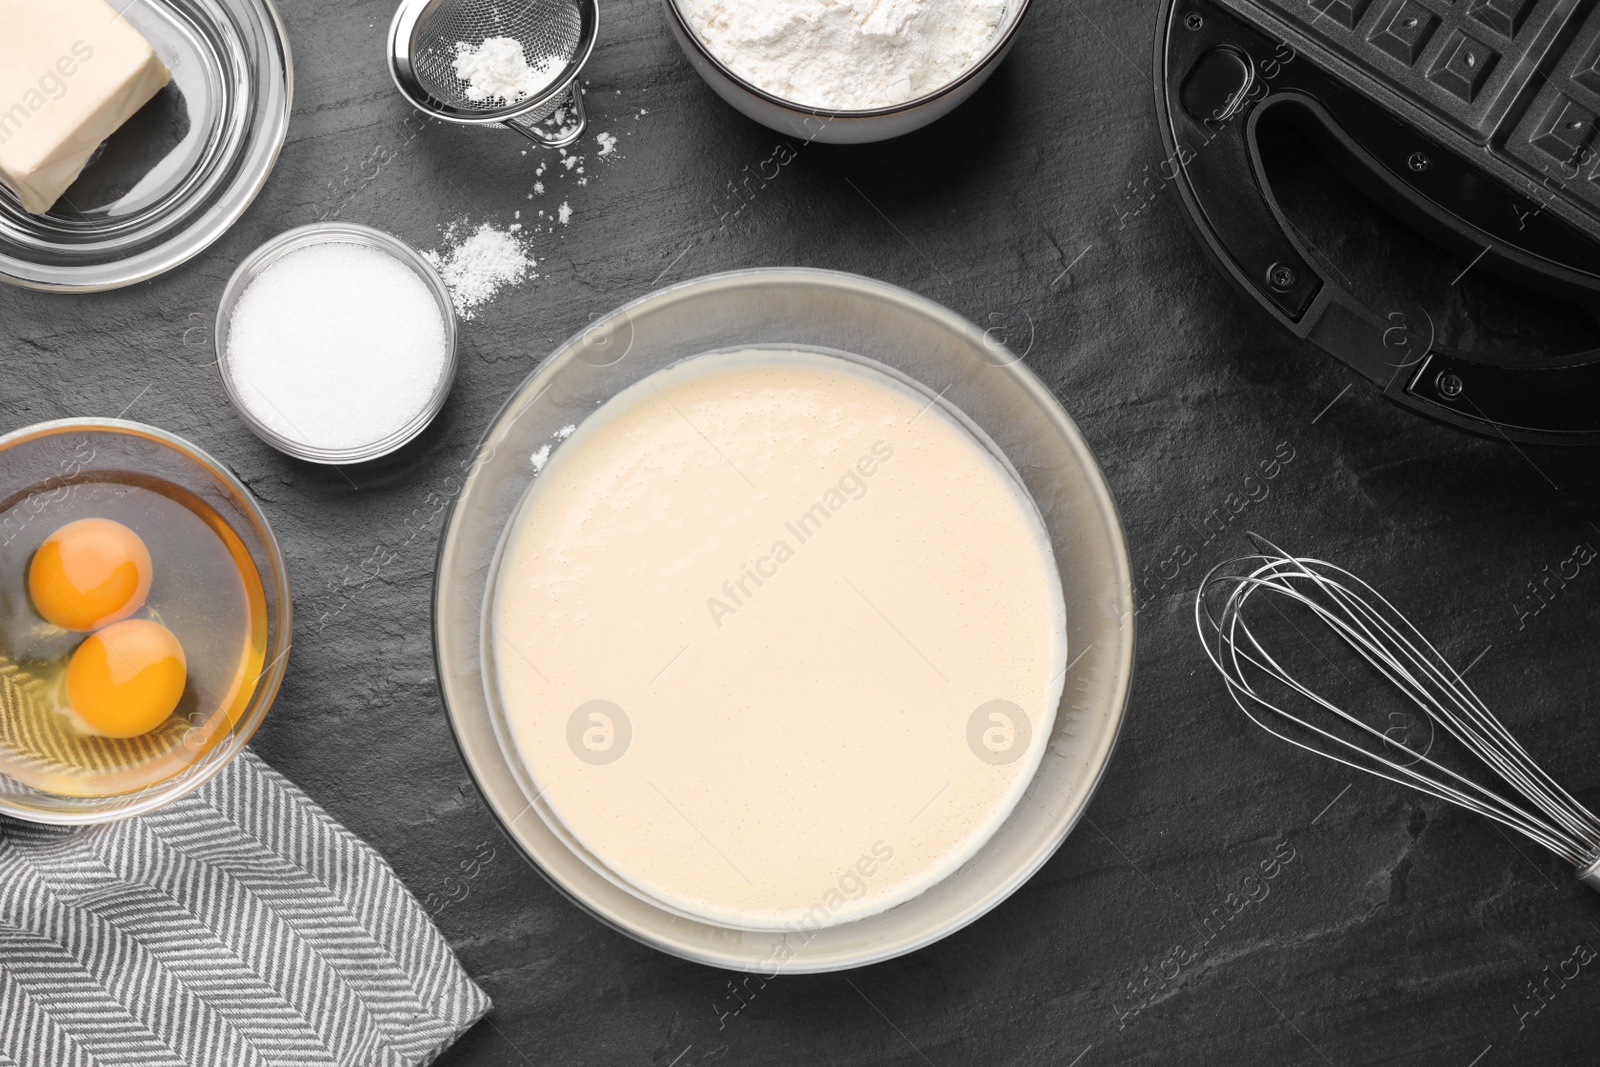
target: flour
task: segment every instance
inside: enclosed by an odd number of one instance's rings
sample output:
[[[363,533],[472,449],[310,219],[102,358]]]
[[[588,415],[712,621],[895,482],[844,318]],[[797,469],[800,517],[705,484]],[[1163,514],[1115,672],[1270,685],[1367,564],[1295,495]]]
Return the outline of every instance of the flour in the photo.
[[[447,248],[423,254],[439,271],[451,292],[457,313],[464,319],[475,319],[477,310],[506,287],[536,276],[533,271],[536,261],[525,249],[518,235],[522,227],[518,224],[504,231],[484,222],[475,230],[468,232],[461,225],[454,225],[446,231]]]
[[[554,58],[544,60],[536,67],[529,64],[521,44],[512,37],[499,36],[487,38],[476,48],[465,42],[457,42],[453,65],[457,77],[467,84],[466,98],[475,102],[496,101],[505,106],[513,105],[538,93],[551,85],[567,66],[566,60]]]
[[[741,77],[776,96],[799,105],[830,110],[860,110],[898,105],[935,91],[956,80],[978,62],[994,40],[1008,10],[1008,0],[681,0],[681,8],[694,30],[714,55]]]

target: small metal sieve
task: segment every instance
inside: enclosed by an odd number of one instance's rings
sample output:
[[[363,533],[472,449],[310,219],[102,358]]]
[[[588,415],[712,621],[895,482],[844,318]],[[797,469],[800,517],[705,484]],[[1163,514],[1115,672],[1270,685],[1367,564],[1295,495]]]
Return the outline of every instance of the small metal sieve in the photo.
[[[598,0],[405,0],[397,12],[390,30],[389,65],[395,83],[408,100],[423,113],[448,122],[467,125],[504,125],[542,146],[556,148],[574,143],[583,133],[587,122],[579,76],[595,44],[598,20]],[[549,66],[554,70],[548,83],[529,96],[509,104],[502,98],[472,100],[468,84],[456,74],[456,60],[462,48],[479,48],[486,39],[508,37],[520,43],[526,60],[536,70]]]

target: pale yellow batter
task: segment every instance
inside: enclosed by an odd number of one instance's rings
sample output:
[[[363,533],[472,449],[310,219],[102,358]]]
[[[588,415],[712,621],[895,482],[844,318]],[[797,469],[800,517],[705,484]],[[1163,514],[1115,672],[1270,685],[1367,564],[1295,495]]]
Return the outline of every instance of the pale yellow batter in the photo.
[[[1065,611],[1058,573],[1038,511],[1008,470],[933,398],[853,361],[815,353],[760,351],[703,355],[645,379],[596,411],[565,441],[529,460],[542,469],[507,533],[491,608],[490,656],[516,752],[556,817],[609,871],[638,892],[688,916],[747,929],[817,928],[867,917],[911,899],[953,872],[987,841],[1011,812],[1043,755],[1066,674]]]

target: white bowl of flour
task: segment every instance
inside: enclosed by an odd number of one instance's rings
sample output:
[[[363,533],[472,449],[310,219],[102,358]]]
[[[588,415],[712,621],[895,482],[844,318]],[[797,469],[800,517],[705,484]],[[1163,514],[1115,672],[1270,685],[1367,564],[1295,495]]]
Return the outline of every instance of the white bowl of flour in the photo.
[[[889,139],[929,124],[959,106],[981,86],[1008,52],[1028,5],[1028,0],[664,0],[672,29],[696,70],[720,96],[745,115],[782,133],[829,143],[859,143]]]

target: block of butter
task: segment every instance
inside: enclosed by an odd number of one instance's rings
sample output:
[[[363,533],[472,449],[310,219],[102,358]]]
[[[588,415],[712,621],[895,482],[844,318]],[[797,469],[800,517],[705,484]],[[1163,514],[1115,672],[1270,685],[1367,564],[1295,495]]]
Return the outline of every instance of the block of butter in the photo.
[[[104,0],[0,0],[0,181],[17,194],[26,210],[39,215],[49,211],[79,176],[96,149],[166,85],[171,76],[146,39]]]

